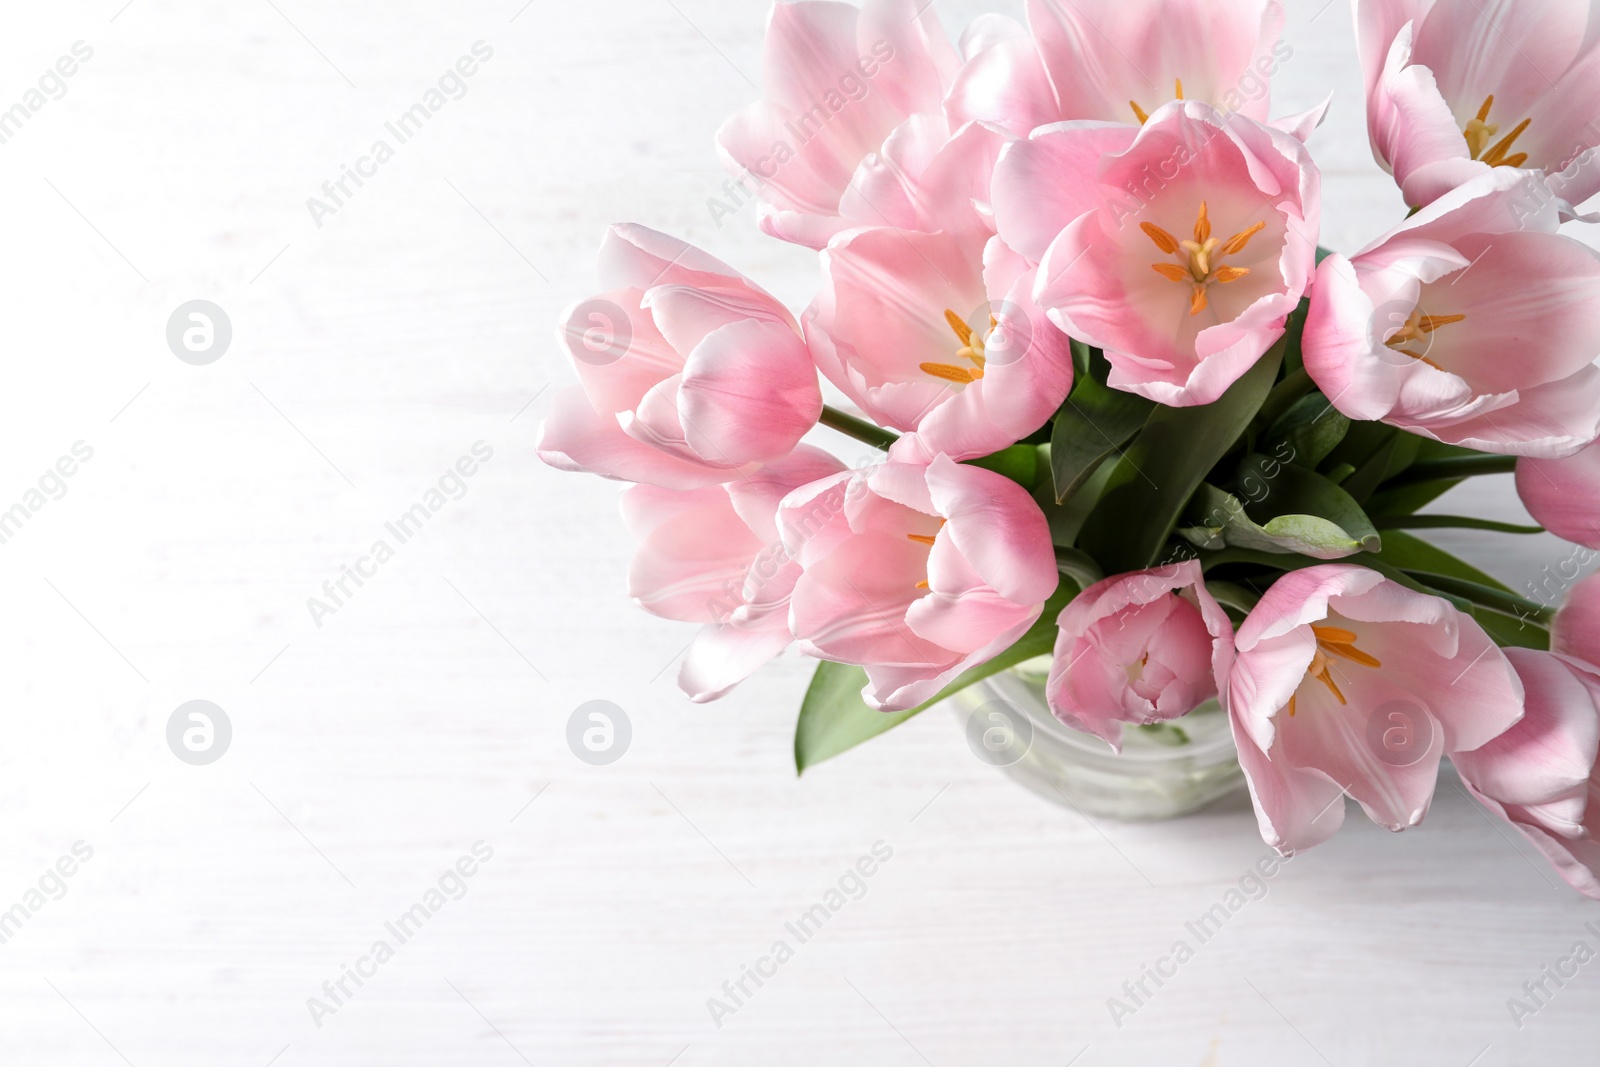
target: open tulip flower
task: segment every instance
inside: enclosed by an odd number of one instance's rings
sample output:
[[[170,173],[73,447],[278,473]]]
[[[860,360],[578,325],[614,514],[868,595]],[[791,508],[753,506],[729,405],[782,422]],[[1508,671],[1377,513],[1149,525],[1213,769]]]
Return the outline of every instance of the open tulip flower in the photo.
[[[1557,233],[1556,213],[1532,174],[1501,168],[1444,195],[1353,258],[1331,255],[1320,265],[1304,336],[1305,367],[1336,407],[1352,418],[1381,420],[1438,440],[1491,452],[1549,457],[1569,455],[1600,435],[1600,370],[1593,362],[1600,349],[1600,253]]]
[[[601,245],[599,296],[576,296],[557,333],[579,381],[554,398],[536,449],[549,465],[628,482],[621,507],[638,544],[627,588],[648,613],[699,626],[678,677],[689,700],[715,700],[786,651],[817,661],[795,727],[795,766],[804,772],[946,700],[1032,700],[1014,712],[1065,745],[1084,733],[1098,758],[1142,765],[1129,746],[1198,744],[1186,723],[1233,742],[1264,841],[1289,855],[1335,834],[1351,798],[1379,825],[1398,832],[1425,819],[1446,757],[1474,798],[1526,836],[1576,889],[1600,898],[1600,578],[1530,597],[1425,539],[1428,529],[1466,527],[1500,538],[1543,531],[1600,550],[1600,256],[1572,236],[1600,182],[1600,21],[1578,0],[1354,0],[1372,152],[1404,192],[1404,204],[1363,222],[1365,248],[1321,249],[1322,182],[1307,141],[1329,105],[1276,116],[1270,83],[1292,53],[1280,0],[1026,0],[1026,24],[984,14],[953,39],[919,0],[783,0],[771,11],[759,96],[723,123],[715,142],[734,177],[709,207],[717,228],[754,201],[748,224],[815,257],[814,295],[801,315],[707,252],[639,225],[614,225]],[[1453,513],[1449,492],[1471,477],[1510,473],[1535,525]]]
[[[1271,128],[1197,102],[1175,102],[1158,109],[1140,129],[1071,122],[1043,128],[1008,148],[997,165],[993,197],[1001,238],[1020,252],[1041,254],[1034,296],[1064,332],[1104,350],[1112,368],[1109,384],[1173,406],[1210,404],[1259,359],[1280,335],[1311,280],[1319,221],[1319,177],[1301,141]]]
[[[1273,585],[1237,631],[1238,654],[1228,678],[1228,701],[1234,732],[1265,840],[1286,854],[1320,843],[1336,830],[1343,819],[1342,795],[1355,798],[1374,821],[1396,831],[1420,822],[1431,801],[1441,753],[1470,752],[1506,732],[1523,717],[1523,688],[1506,658],[1480,626],[1441,598],[1416,592],[1361,566],[1330,564],[1294,571]]]
[[[1409,205],[1426,205],[1476,176],[1500,168],[1533,170],[1547,178],[1551,195],[1568,215],[1600,189],[1600,129],[1595,126],[1593,102],[1600,93],[1600,57],[1591,5],[1575,0],[1532,0],[1494,5],[1491,13],[1472,0],[1355,0],[1358,38],[1366,81],[1368,125],[1375,156],[1394,175]]]
[[[869,682],[864,699],[880,710],[902,710],[925,702],[965,668],[988,660],[1016,642],[1035,623],[1059,581],[1044,517],[1018,484],[998,474],[940,457],[925,467],[893,462],[824,479],[789,495],[779,509],[786,544],[801,566],[792,596],[791,624],[802,649],[820,658],[865,666]],[[837,508],[822,505],[841,483],[849,486]]]

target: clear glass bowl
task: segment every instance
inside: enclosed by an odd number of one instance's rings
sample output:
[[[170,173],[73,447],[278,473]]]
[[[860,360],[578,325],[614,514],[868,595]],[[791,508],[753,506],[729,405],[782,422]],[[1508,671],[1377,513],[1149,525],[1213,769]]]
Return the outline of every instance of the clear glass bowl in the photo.
[[[953,696],[950,701],[964,726],[969,745],[980,759],[999,767],[1036,794],[1084,813],[1130,820],[1156,820],[1186,815],[1245,787],[1227,717],[1213,699],[1177,721],[1146,727],[1124,725],[1122,752],[1116,753],[1101,739],[1066,727],[1049,712],[1044,693],[1050,660],[1044,656],[998,674]]]

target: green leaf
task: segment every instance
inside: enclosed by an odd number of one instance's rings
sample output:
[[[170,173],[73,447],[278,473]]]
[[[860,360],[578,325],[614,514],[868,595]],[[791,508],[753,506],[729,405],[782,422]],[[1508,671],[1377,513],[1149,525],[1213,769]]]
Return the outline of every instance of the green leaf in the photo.
[[[1196,495],[1194,508],[1203,511],[1201,525],[1179,531],[1200,549],[1231,547],[1286,554],[1296,553],[1321,560],[1336,559],[1375,549],[1380,544],[1377,534],[1358,506],[1333,485],[1312,472],[1284,466],[1279,469],[1278,482],[1284,482],[1302,476],[1321,484],[1297,487],[1298,504],[1287,504],[1288,492],[1270,494],[1266,502],[1277,503],[1273,498],[1281,495],[1290,513],[1274,516],[1261,526],[1248,513],[1249,509],[1234,496],[1205,483]]]
[[[1364,501],[1370,497],[1380,484],[1411,465],[1421,441],[1417,436],[1397,430],[1392,430],[1386,441],[1374,450],[1362,461],[1357,461],[1357,470],[1340,484],[1357,500]]]
[[[1072,581],[1065,579],[1046,603],[1040,618],[1015,644],[992,659],[961,674],[930,701],[905,711],[889,713],[872,710],[861,698],[861,690],[867,683],[866,671],[861,667],[825,662],[820,663],[804,698],[796,726],[794,751],[797,773],[803,774],[808,769],[889,730],[977,682],[1034,657],[1051,654],[1057,637],[1056,617],[1078,591]]]
[[[1041,458],[1039,447],[1025,444],[1017,444],[990,455],[965,461],[969,464],[1000,474],[1031,491],[1040,475]]]
[[[1079,375],[1072,391],[1054,419],[1050,455],[1057,503],[1063,502],[1076,492],[1105,459],[1124,445],[1144,424],[1156,406],[1154,402],[1135,394],[1112,389],[1104,384],[1110,366],[1098,350],[1088,350],[1088,371]]]
[[[1473,613],[1474,617],[1495,642],[1502,647],[1520,647],[1548,651],[1550,646],[1550,633],[1548,629],[1533,622],[1479,606]]]
[[[1178,408],[1158,407],[1112,470],[1107,487],[1082,529],[1078,543],[1110,573],[1137,570],[1154,565],[1187,503],[1214,465],[1233,448],[1239,436],[1249,425],[1272,386],[1283,357],[1285,342],[1281,340],[1213,404]]]
[[[1379,557],[1383,562],[1403,570],[1442,574],[1510,593],[1511,589],[1481,570],[1424,540],[1403,531],[1393,530],[1385,533]]]
[[[1271,426],[1262,441],[1261,451],[1307,468],[1316,468],[1343,440],[1351,426],[1351,420],[1335,409],[1321,393],[1313,393],[1299,399]]]

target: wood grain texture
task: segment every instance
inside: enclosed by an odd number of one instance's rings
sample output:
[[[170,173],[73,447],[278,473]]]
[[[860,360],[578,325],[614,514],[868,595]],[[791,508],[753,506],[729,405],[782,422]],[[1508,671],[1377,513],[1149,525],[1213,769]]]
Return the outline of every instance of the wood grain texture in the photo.
[[[615,486],[542,468],[531,445],[551,387],[572,380],[551,341],[556,313],[595,285],[592,257],[606,222],[634,219],[697,241],[802,307],[816,282],[813,257],[757,235],[751,205],[718,227],[706,206],[725,181],[710,139],[724,115],[752,97],[766,4],[753,0],[377,3],[372,0],[79,0],[9,8],[0,40],[0,104],[18,97],[78,39],[95,54],[0,152],[7,388],[0,397],[0,508],[10,506],[81,439],[95,454],[1,551],[0,911],[19,901],[81,839],[94,854],[0,949],[0,1063],[31,1067],[608,1064],[1135,1065],[1547,1065],[1593,1060],[1600,970],[1586,968],[1519,1030],[1505,1002],[1581,939],[1597,913],[1445,780],[1425,827],[1395,838],[1354,817],[1335,840],[1286,866],[1119,1029],[1106,1007],[1266,854],[1243,799],[1167,825],[1096,823],[1040,801],[971,757],[950,714],[937,712],[796,781],[789,741],[808,666],[787,657],[716,705],[694,707],[675,692],[672,666],[691,634],[629,604]],[[1366,150],[1347,4],[1289,0],[1292,55],[1275,88],[1285,114],[1337,90],[1335,112],[1312,144],[1326,170],[1325,244],[1350,251],[1399,218],[1399,199]],[[319,228],[305,206],[480,39],[495,51],[449,104]],[[305,607],[480,440],[494,457],[320,627]],[[319,1027],[306,1006],[480,840],[494,857]],[[223,305],[235,328],[231,350],[207,368],[173,359],[163,333],[174,307],[198,297]],[[581,764],[565,744],[568,715],[590,699],[614,700],[632,719],[633,747],[609,768]],[[213,766],[185,766],[165,746],[171,711],[194,697],[218,702],[233,722],[232,748]],[[1456,533],[1450,544],[1518,585],[1568,552],[1556,540]],[[880,840],[894,855],[803,945],[786,932]],[[719,1028],[706,1004],[783,937],[796,953]],[[1521,515],[1504,477],[1445,498],[1443,510]],[[980,7],[940,0],[950,26]]]

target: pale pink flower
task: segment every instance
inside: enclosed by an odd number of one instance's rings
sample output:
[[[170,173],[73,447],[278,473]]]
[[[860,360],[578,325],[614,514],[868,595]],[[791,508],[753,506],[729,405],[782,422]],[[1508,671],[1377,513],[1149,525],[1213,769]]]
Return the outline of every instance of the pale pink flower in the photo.
[[[1467,786],[1489,809],[1514,825],[1548,858],[1567,882],[1590,897],[1600,898],[1600,778],[1595,768],[1600,736],[1600,580],[1589,578],[1574,587],[1567,605],[1557,614],[1550,653],[1514,648],[1506,651],[1526,690],[1526,716],[1504,734],[1473,751],[1451,756]]]
[[[778,301],[748,279],[697,248],[639,225],[612,226],[601,248],[600,274],[609,291],[568,308],[558,332],[583,385],[558,394],[537,446],[542,459],[556,467],[675,488],[724,482],[752,465],[782,457],[816,424],[823,405],[815,368],[793,317]]]
[[[1571,0],[1536,0],[1488,5],[1470,0],[1355,0],[1358,44],[1366,80],[1368,125],[1374,155],[1395,177],[1409,205],[1426,205],[1469,179],[1498,167],[1522,168],[1548,175],[1550,192],[1567,215],[1600,189],[1600,129],[1593,124],[1595,98],[1600,95],[1600,55],[1591,5]]]
[[[1032,300],[1033,269],[996,239],[977,245],[946,232],[919,232],[876,226],[848,231],[836,237],[822,255],[823,285],[805,318],[805,333],[818,368],[875,422],[898,431],[918,431],[895,446],[894,458],[923,463],[942,453],[960,461],[1005,448],[1046,424],[1069,392],[1074,377],[1070,343]]]
[[[1196,100],[1262,123],[1269,119],[1271,79],[1293,52],[1280,38],[1285,16],[1278,0],[1238,0],[1226,4],[1191,0],[1029,0],[1027,11],[1032,34],[1008,18],[982,16],[961,39],[965,62],[952,87],[946,107],[955,121],[981,120],[1001,125],[1020,137],[1039,126],[1066,120],[1142,123],[1161,106],[1176,99]],[[1274,124],[1303,140],[1321,119],[1325,105]]]
[[[1335,407],[1355,420],[1380,420],[1444,442],[1492,452],[1549,457],[1571,454],[1600,435],[1600,370],[1593,362],[1600,349],[1600,253],[1555,232],[1559,223],[1552,203],[1540,197],[1539,178],[1510,168],[1489,172],[1440,198],[1349,259],[1330,255],[1318,269],[1303,341],[1305,367]]]
[[[912,115],[937,115],[946,90],[960,62],[930,4],[912,0],[867,0],[861,9],[828,0],[801,0],[773,5],[764,46],[762,98],[732,116],[717,133],[718,148],[738,180],[731,188],[737,200],[754,193],[760,200],[760,227],[772,236],[818,249],[850,222],[842,217],[841,202],[860,164],[883,147],[891,132]]]
[[[819,450],[803,444],[787,456],[728,483],[683,490],[636,484],[623,493],[623,517],[639,544],[628,575],[630,593],[645,610],[665,618],[702,624],[679,670],[679,686],[697,703],[718,698],[792,643],[788,622],[789,596],[800,569],[781,539],[777,519],[778,502],[790,491],[841,472],[843,463]],[[817,499],[818,517],[843,505],[843,489]]]
[[[1556,536],[1592,549],[1600,549],[1600,442],[1588,446],[1568,457],[1553,459],[1522,458],[1517,461],[1515,482],[1521,500],[1535,520]]]
[[[1277,341],[1311,278],[1320,217],[1318,173],[1300,140],[1242,117],[1227,118],[1203,102],[1179,102],[1164,106],[1140,128],[1074,121],[1046,127],[1004,149],[994,177],[992,195],[999,236],[1023,257],[1041,260],[1033,297],[1068,335],[1103,349],[1111,365],[1110,385],[1175,407],[1212,403]]]
[[[904,710],[932,698],[963,670],[987,661],[1014,643],[1040,616],[1059,580],[1045,516],[1024,489],[1006,477],[941,456],[926,466],[892,462],[813,483],[790,494],[781,504],[779,522],[786,543],[803,568],[791,596],[790,625],[800,649],[813,657],[865,666],[869,681],[862,698],[879,711]],[[841,486],[846,487],[842,509],[817,506]]]
[[[1344,792],[1359,802],[1372,820],[1394,831],[1420,823],[1432,798],[1441,754],[1472,751],[1503,733],[1523,716],[1523,690],[1509,661],[1478,624],[1441,598],[1418,593],[1359,565],[1325,564],[1287,573],[1271,587],[1238,630],[1236,656],[1224,697],[1264,840],[1286,855],[1325,841],[1342,824]]]
[[[1226,613],[1207,590],[1199,562],[1191,560],[1107,578],[1084,589],[1062,610],[1046,695],[1053,713],[1070,727],[1099,736],[1120,752],[1123,723],[1151,724],[1181,717],[1218,693],[1218,678],[1226,678],[1233,659],[1233,626]]]

